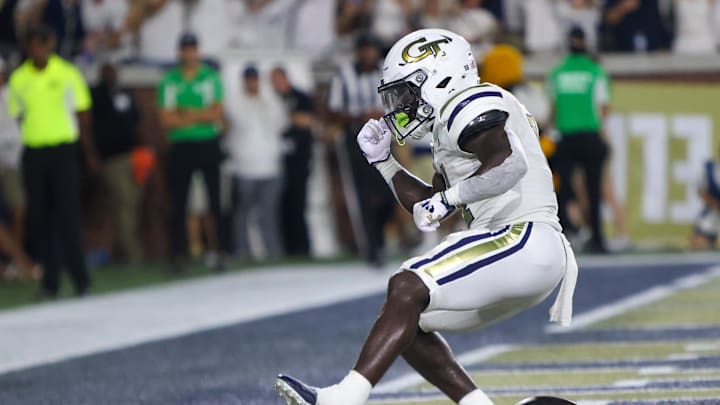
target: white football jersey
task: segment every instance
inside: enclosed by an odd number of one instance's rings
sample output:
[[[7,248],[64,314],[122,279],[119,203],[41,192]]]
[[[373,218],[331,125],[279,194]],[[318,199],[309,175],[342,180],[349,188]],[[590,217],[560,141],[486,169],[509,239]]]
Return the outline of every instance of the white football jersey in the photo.
[[[517,136],[527,157],[528,169],[523,178],[506,193],[487,199],[467,204],[463,209],[463,215],[470,229],[497,229],[510,224],[528,221],[542,222],[561,230],[557,214],[557,200],[554,191],[552,174],[539,143],[537,124],[527,110],[510,92],[491,84],[481,84],[456,93],[441,107],[433,127],[433,159],[435,170],[443,176],[448,188],[475,174],[482,164],[475,155],[462,150],[458,144],[459,135],[468,124],[479,115],[492,110],[499,110],[509,113],[505,126],[509,136]]]

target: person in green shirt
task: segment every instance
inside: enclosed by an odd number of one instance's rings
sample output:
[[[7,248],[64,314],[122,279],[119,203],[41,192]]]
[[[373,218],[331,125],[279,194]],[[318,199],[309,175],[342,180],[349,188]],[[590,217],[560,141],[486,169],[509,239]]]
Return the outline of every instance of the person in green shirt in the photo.
[[[62,266],[69,271],[77,295],[86,295],[90,282],[84,259],[80,222],[80,173],[78,141],[84,145],[84,156],[91,171],[97,170],[98,162],[90,134],[90,116],[91,100],[88,86],[77,68],[52,52],[56,44],[55,34],[48,27],[38,27],[30,30],[24,38],[28,59],[14,71],[9,80],[8,109],[10,115],[19,120],[24,148],[22,159],[22,171],[27,200],[27,210],[29,239],[33,253],[41,262],[44,268],[40,295],[45,298],[55,298],[59,290],[59,271]]]
[[[598,253],[606,252],[600,213],[603,166],[608,153],[608,148],[602,133],[603,122],[609,110],[609,91],[608,76],[602,67],[587,54],[584,30],[575,27],[570,33],[570,54],[553,69],[549,76],[547,86],[553,107],[555,127],[561,135],[553,161],[553,165],[559,176],[560,184],[558,193],[559,217],[563,228],[571,234],[576,233],[578,229],[569,219],[566,207],[573,196],[572,179],[575,168],[579,166],[583,168],[589,206],[588,216],[592,232],[588,250]]]
[[[217,71],[203,63],[199,57],[197,37],[191,33],[186,33],[181,36],[179,43],[179,65],[165,74],[157,89],[157,101],[160,112],[160,123],[167,132],[170,145],[168,168],[168,180],[172,207],[171,212],[171,259],[173,271],[180,271],[187,254],[187,229],[186,222],[188,194],[193,173],[199,172],[203,175],[207,191],[210,211],[213,217],[215,242],[220,240],[220,229],[222,225],[220,205],[220,168],[221,156],[219,140],[223,115],[222,109],[223,89],[221,80]],[[222,259],[216,263],[218,268],[222,267]],[[212,252],[218,256],[220,252]]]

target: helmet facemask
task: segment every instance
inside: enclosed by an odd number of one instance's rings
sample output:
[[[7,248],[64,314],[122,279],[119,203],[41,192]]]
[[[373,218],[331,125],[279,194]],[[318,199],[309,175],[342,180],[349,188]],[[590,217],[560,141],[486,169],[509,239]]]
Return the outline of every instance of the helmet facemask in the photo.
[[[427,79],[427,75],[420,69],[403,78],[383,85],[378,88],[386,115],[383,118],[400,145],[404,144],[404,139],[410,136],[415,139],[420,139],[425,136],[433,119],[434,108],[421,97],[421,88]]]

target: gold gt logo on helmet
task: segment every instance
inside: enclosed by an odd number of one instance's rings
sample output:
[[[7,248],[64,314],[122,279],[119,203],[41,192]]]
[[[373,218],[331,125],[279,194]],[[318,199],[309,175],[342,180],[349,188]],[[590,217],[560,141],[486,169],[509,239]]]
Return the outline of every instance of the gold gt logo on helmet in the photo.
[[[402,58],[405,62],[399,65],[403,65],[420,61],[432,55],[435,57],[439,54],[445,55],[445,52],[441,50],[440,44],[453,42],[451,38],[443,36],[443,38],[435,41],[427,42],[427,38],[423,37],[409,44],[403,49]],[[420,53],[416,55],[411,55],[411,49],[413,46],[418,45],[417,50]]]

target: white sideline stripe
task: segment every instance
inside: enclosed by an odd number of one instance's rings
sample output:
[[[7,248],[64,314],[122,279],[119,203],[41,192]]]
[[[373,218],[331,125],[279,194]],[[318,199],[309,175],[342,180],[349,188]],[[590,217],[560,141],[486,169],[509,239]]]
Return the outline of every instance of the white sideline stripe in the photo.
[[[607,267],[616,268],[620,270],[624,267],[661,265],[692,265],[705,264],[712,265],[720,262],[720,253],[710,252],[683,252],[680,253],[640,254],[584,255],[579,255],[577,259],[582,272],[584,266],[597,267]]]
[[[720,350],[720,343],[710,342],[706,342],[702,343],[694,343],[685,345],[685,350],[689,352],[693,352],[712,351]]]
[[[554,334],[573,332],[599,322],[621,314],[638,307],[652,303],[667,297],[681,290],[697,287],[705,283],[714,278],[720,277],[720,266],[716,266],[702,273],[679,278],[665,285],[653,287],[640,293],[634,294],[617,301],[596,308],[581,314],[573,317],[572,323],[569,327],[564,327],[557,325],[550,325],[545,328],[545,332]]]
[[[651,366],[649,367],[642,367],[637,370],[638,375],[655,375],[672,374],[678,372],[678,368],[673,366]]]
[[[471,366],[482,362],[488,359],[509,351],[517,347],[516,345],[496,344],[498,345],[491,345],[462,353],[461,355],[457,356],[458,361],[465,366]],[[401,376],[378,385],[373,389],[373,393],[381,394],[394,393],[399,392],[406,388],[421,384],[426,380],[418,374],[413,372]]]
[[[627,379],[625,380],[621,380],[617,381],[612,384],[613,387],[626,388],[639,388],[647,386],[652,380],[646,379]]]
[[[315,307],[321,307],[381,292],[387,283],[388,274],[370,270],[359,264],[292,266],[231,273],[199,279],[169,283],[163,286],[35,305],[19,309],[0,312],[0,374],[31,367],[191,333]]]

